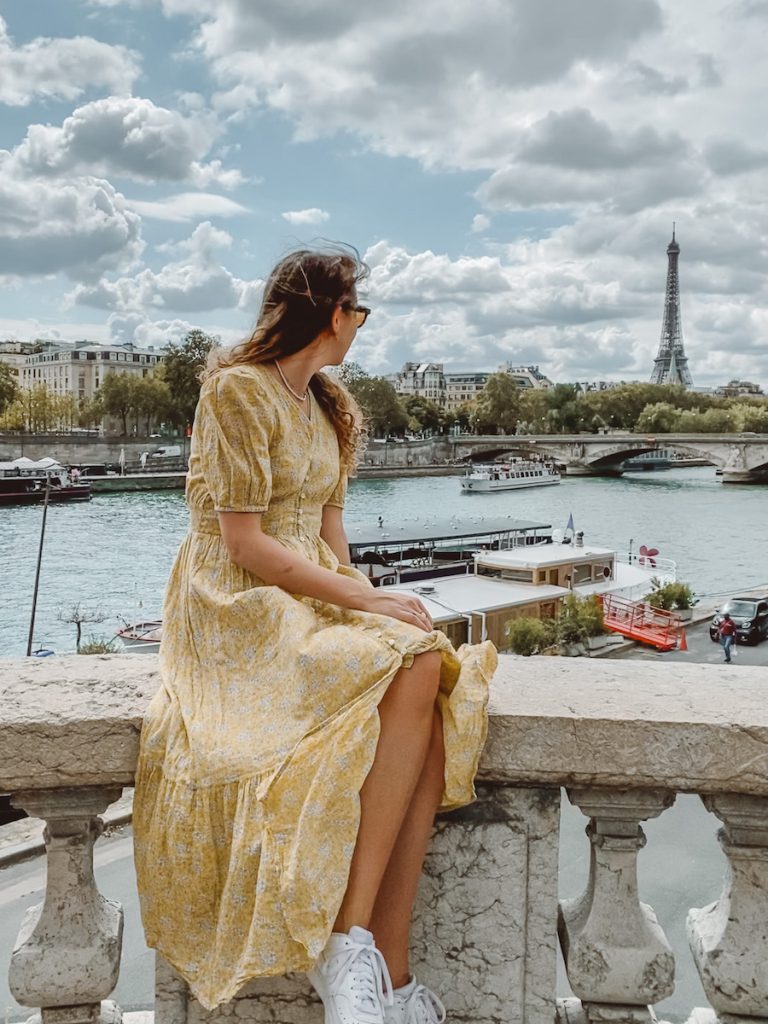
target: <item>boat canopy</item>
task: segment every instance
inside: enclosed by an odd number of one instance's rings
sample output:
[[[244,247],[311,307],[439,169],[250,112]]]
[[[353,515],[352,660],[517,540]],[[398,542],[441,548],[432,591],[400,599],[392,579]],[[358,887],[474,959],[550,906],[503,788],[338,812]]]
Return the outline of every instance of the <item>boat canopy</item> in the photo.
[[[396,521],[389,524],[385,519],[381,525],[374,523],[348,524],[347,531],[350,547],[394,546],[401,544],[414,544],[447,540],[457,540],[495,534],[502,535],[511,533],[526,534],[551,532],[551,524],[498,516],[476,518],[468,521],[440,520],[408,522]]]

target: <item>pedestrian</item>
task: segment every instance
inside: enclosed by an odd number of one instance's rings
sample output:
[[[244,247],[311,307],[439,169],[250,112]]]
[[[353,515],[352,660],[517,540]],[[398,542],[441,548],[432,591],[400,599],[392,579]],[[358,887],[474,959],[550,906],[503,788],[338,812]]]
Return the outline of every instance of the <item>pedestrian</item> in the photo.
[[[149,455],[148,451],[143,451],[140,455],[140,468],[143,473],[146,469],[147,460]]]
[[[342,516],[348,475],[354,471],[365,437],[358,408],[344,386],[320,368],[341,363],[370,311],[359,303],[356,287],[368,272],[355,253],[303,251],[281,259],[266,281],[259,319],[248,341],[212,353],[194,421],[186,496],[191,526],[177,556],[166,593],[160,661],[161,684],[148,709],[142,730],[133,816],[138,887],[147,942],[173,964],[206,1010],[226,1003],[252,978],[305,970],[325,1005],[325,1024],[436,1024],[445,1015],[441,1000],[412,976],[407,954],[411,913],[435,812],[468,804],[485,731],[486,682],[497,664],[490,642],[455,651],[418,597],[375,587],[351,565]]]
[[[718,630],[718,635],[719,641],[724,651],[724,659],[725,663],[731,663],[731,652],[736,639],[736,626],[729,613],[725,612],[720,623]]]

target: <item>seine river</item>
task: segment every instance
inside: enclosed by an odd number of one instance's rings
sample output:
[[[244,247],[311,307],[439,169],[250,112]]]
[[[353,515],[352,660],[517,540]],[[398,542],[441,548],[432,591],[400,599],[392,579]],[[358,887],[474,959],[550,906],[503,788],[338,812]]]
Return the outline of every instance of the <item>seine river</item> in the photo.
[[[507,514],[564,529],[570,514],[588,539],[626,553],[630,541],[658,548],[662,555],[677,560],[680,578],[691,583],[705,605],[713,604],[723,594],[768,583],[768,544],[764,543],[768,490],[758,486],[722,486],[710,467],[628,475],[621,479],[565,478],[560,486],[486,495],[463,495],[456,477],[353,481],[347,509],[348,533],[354,538],[356,527],[381,515],[387,523],[455,517],[467,520]],[[177,548],[188,526],[181,492],[97,496],[90,504],[50,507],[34,641],[63,652],[74,648],[74,628],[58,620],[58,612],[76,603],[103,611],[105,621],[85,629],[110,637],[119,626],[119,620],[160,614],[164,584]],[[692,1005],[706,1005],[685,941],[686,909],[707,904],[719,895],[725,863],[714,836],[718,822],[706,813],[696,797],[682,795],[671,810],[645,825],[649,841],[639,860],[640,894],[655,908],[674,949],[678,962],[676,994],[658,1008],[669,1020],[684,1020]],[[4,545],[0,573],[0,654],[24,654],[42,510],[38,508],[0,509]],[[588,864],[588,843],[582,832],[586,819],[566,802],[562,818],[560,886],[565,896],[582,890]],[[136,916],[135,890],[131,882],[126,910],[136,933],[136,955],[142,965],[139,984],[118,995],[128,1006],[151,1002],[151,956],[143,948]],[[567,987],[561,972],[558,989],[564,995]]]
[[[352,481],[346,514],[349,536],[354,538],[356,525],[383,517],[386,523],[456,517],[463,520],[508,515],[564,528],[570,516],[591,542],[611,546],[625,555],[632,539],[635,553],[643,543],[678,562],[679,578],[691,583],[702,602],[713,603],[716,595],[768,583],[768,544],[764,543],[768,489],[760,486],[723,486],[710,467],[630,474],[622,478],[565,478],[559,486],[484,495],[463,495],[456,477]],[[176,550],[188,526],[182,492],[168,492],[98,495],[88,504],[56,505],[49,508],[34,642],[62,652],[74,648],[74,627],[59,620],[58,613],[78,602],[105,615],[103,623],[85,627],[85,631],[112,637],[121,620],[160,615],[164,587]],[[0,574],[0,655],[25,653],[42,511],[39,507],[0,508],[3,541]]]

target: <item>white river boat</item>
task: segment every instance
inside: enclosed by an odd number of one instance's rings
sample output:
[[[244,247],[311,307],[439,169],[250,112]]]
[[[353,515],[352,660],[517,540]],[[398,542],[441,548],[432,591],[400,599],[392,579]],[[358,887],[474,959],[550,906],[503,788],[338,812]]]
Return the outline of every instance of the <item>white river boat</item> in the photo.
[[[524,460],[515,460],[508,463],[496,463],[470,467],[460,481],[462,490],[467,493],[486,493],[490,492],[559,484],[561,480],[561,476],[554,464]]]

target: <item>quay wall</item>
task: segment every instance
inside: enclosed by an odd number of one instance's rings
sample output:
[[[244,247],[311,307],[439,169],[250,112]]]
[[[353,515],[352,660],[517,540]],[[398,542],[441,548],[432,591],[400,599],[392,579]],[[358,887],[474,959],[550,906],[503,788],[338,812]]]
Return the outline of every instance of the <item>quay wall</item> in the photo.
[[[77,438],[70,434],[25,435],[0,433],[0,461],[10,461],[23,455],[34,460],[49,456],[57,458],[65,465],[92,463],[117,463],[122,449],[127,463],[138,463],[142,451],[152,452],[165,445],[178,445],[183,448],[188,443],[184,437],[167,440],[156,438],[133,439],[118,436]],[[363,467],[380,467],[384,469],[426,466],[448,462],[453,459],[453,448],[450,438],[439,438],[400,443],[384,443],[371,442],[363,458]]]

